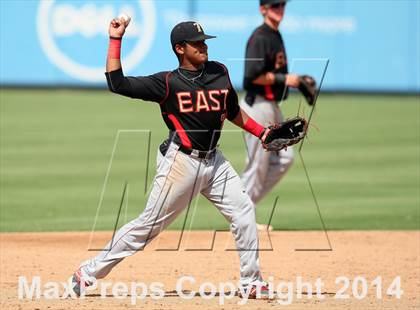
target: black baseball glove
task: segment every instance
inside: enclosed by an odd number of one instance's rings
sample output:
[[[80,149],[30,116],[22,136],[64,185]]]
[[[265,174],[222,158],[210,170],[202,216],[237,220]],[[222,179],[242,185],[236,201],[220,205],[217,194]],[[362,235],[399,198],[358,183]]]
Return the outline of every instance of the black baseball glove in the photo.
[[[279,124],[275,124],[270,126],[265,130],[261,139],[263,147],[268,151],[279,151],[292,145],[296,144],[304,138],[306,134],[308,123],[304,118],[296,117]]]
[[[300,82],[298,88],[299,90],[305,98],[308,104],[312,106],[315,102],[317,93],[316,83],[315,79],[308,75],[303,75],[298,77]]]

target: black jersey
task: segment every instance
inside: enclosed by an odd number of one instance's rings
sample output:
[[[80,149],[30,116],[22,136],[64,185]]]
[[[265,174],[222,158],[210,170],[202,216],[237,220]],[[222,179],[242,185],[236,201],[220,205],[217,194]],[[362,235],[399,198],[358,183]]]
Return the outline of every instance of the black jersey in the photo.
[[[187,148],[207,151],[215,147],[220,137],[220,133],[225,119],[233,120],[239,112],[238,97],[230,81],[229,75],[225,66],[217,62],[210,61],[205,63],[202,70],[192,71],[179,68],[173,71],[160,72],[150,76],[138,77],[124,77],[121,69],[106,74],[109,89],[119,94],[135,98],[159,103],[163,119],[169,129],[169,139]]]
[[[265,99],[278,101],[287,98],[288,94],[288,88],[284,84],[280,85],[267,85],[263,86],[252,83],[257,77],[267,72],[288,74],[288,70],[286,53],[282,37],[279,31],[273,29],[264,23],[264,24],[255,29],[248,41],[246,50],[245,71],[243,85],[245,90],[247,91],[246,100],[249,104],[252,104],[257,94],[263,96]]]

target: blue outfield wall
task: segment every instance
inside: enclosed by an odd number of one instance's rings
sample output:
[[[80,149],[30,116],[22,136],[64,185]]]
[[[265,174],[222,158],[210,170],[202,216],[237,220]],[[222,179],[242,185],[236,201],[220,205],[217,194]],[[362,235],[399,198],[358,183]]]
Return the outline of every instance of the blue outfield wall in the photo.
[[[5,85],[44,85],[105,86],[105,80],[103,74],[107,48],[107,29],[110,19],[124,11],[133,17],[123,43],[123,66],[127,75],[145,75],[160,71],[176,68],[177,62],[169,43],[169,33],[173,26],[180,21],[191,19],[191,15],[202,24],[207,33],[217,35],[217,39],[208,41],[210,58],[225,63],[229,69],[233,83],[236,87],[241,88],[244,63],[243,59],[246,42],[253,29],[263,21],[258,9],[258,0],[219,0],[93,1],[89,0],[31,1],[2,0],[0,12],[0,37],[1,43],[0,84]],[[338,0],[293,0],[286,6],[286,16],[280,28],[286,43],[290,71],[298,73],[309,73],[320,79],[328,62],[323,89],[333,91],[420,92],[420,81],[419,77],[420,1],[356,0],[352,1]]]

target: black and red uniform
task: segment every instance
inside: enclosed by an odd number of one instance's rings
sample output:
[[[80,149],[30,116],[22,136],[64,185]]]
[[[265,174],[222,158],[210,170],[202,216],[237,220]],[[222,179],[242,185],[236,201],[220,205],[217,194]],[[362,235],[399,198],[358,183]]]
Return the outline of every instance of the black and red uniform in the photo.
[[[217,145],[223,125],[225,119],[233,120],[239,112],[238,97],[231,83],[226,67],[218,62],[208,61],[203,66],[202,70],[194,71],[179,68],[173,71],[161,72],[149,76],[125,77],[121,69],[106,73],[108,88],[113,92],[133,98],[159,103],[163,119],[170,131],[168,140],[181,145],[183,149],[195,149],[201,151],[210,151]]]
[[[266,72],[281,73],[285,76],[288,72],[287,57],[282,37],[279,31],[273,29],[265,23],[254,30],[247,43],[246,51],[245,70],[243,84],[245,90],[247,91],[245,101],[251,106],[254,102],[256,95],[260,95],[267,100],[274,101],[278,101],[286,99],[288,95],[288,87],[283,83],[276,85],[257,85],[253,83],[255,79]]]

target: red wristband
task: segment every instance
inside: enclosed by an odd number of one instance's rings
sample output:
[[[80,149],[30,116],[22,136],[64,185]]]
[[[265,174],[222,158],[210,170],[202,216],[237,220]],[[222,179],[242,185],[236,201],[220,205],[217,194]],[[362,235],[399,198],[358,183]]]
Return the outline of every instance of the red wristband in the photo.
[[[247,131],[257,137],[260,138],[263,133],[265,129],[265,128],[253,120],[252,118],[248,117],[248,119],[246,123],[244,124],[243,129]]]
[[[108,52],[108,58],[111,59],[120,59],[121,51],[121,45],[122,39],[110,38]]]

